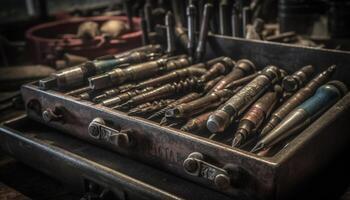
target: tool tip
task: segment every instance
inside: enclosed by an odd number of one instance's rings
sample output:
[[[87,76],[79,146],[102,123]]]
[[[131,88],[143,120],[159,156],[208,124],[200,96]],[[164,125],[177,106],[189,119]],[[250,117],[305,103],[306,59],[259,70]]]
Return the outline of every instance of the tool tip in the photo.
[[[264,143],[258,143],[252,148],[251,152],[253,153],[257,153],[265,148],[265,147]]]
[[[242,145],[243,137],[241,134],[237,134],[233,139],[232,143],[232,147],[238,147]]]

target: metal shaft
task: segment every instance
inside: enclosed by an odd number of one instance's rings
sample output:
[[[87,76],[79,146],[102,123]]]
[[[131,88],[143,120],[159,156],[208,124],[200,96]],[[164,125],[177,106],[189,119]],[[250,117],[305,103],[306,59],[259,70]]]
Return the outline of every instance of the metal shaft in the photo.
[[[145,18],[147,23],[148,33],[152,32],[154,31],[153,26],[153,22],[152,9],[152,5],[148,2],[146,2],[144,6],[144,10]]]
[[[241,37],[240,32],[240,28],[239,24],[240,26],[239,19],[239,14],[237,9],[236,6],[234,6],[232,7],[231,20],[231,27],[232,31],[231,29],[232,35],[234,37]]]
[[[244,59],[237,61],[236,65],[234,67],[230,73],[226,75],[223,79],[214,86],[209,93],[212,92],[218,91],[223,89],[230,83],[241,78],[254,72],[255,72],[255,66],[251,61]]]
[[[220,2],[219,9],[219,13],[220,27],[219,25],[220,30],[220,34],[223,35],[227,35],[229,34],[228,17],[228,11],[229,7],[228,0],[221,0]]]
[[[127,101],[133,97],[144,92],[150,91],[154,89],[151,87],[140,90],[135,90],[123,93],[116,96],[112,98],[108,99],[105,100],[101,102],[101,105],[109,107],[112,106],[117,105],[123,103]]]
[[[117,68],[107,73],[95,77],[89,78],[90,87],[94,89],[94,90],[106,88],[115,85],[121,84],[127,81],[132,81],[144,79],[172,70],[179,69],[190,65],[190,60],[186,57],[181,57],[175,60],[168,58],[163,58],[153,61],[151,61],[131,66],[124,69]]]
[[[257,72],[252,74],[239,79],[234,81],[230,83],[225,86],[226,89],[234,89],[245,84],[246,84],[252,80],[262,72],[260,71]]]
[[[149,119],[153,119],[158,118],[164,115],[167,110],[174,107],[174,106],[189,102],[199,98],[202,95],[198,94],[200,93],[192,92],[180,98],[174,102],[170,104],[163,109],[156,113],[155,113],[148,118]]]
[[[172,109],[169,109],[165,114],[166,117],[179,118],[189,117],[200,113],[211,108],[216,107],[225,101],[233,95],[232,91],[224,89],[216,92],[214,92],[201,98],[195,100],[191,102],[186,103],[176,106]]]
[[[169,11],[168,11],[165,17],[166,34],[167,36],[167,48],[166,53],[170,55],[173,55],[175,52],[175,24],[173,14]]]
[[[194,54],[195,42],[196,42],[195,39],[196,21],[196,9],[195,5],[191,4],[189,4],[187,8],[187,20],[188,38],[188,42],[187,47],[188,53],[192,58]]]
[[[200,33],[199,34],[199,38],[195,54],[195,59],[197,62],[202,60],[204,57],[206,51],[206,47],[207,39],[209,28],[209,21],[211,17],[213,8],[213,5],[208,3],[204,6],[203,20],[202,18]]]
[[[163,86],[154,89],[154,90],[140,94],[131,98],[130,100],[120,106],[122,108],[120,109],[125,109],[147,102],[159,99],[166,98],[181,92],[189,92],[200,87],[200,85],[197,78],[193,77],[195,78],[189,78],[185,80],[170,84],[167,84]]]

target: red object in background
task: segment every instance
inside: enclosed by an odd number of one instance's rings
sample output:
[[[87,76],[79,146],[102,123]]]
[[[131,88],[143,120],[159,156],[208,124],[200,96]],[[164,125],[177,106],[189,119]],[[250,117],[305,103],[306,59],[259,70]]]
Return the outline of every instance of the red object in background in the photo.
[[[29,48],[31,52],[32,60],[35,63],[54,65],[54,61],[62,55],[62,53],[70,53],[72,54],[86,57],[90,59],[109,54],[115,54],[140,46],[141,44],[140,18],[133,17],[134,27],[135,31],[125,33],[116,39],[104,40],[102,36],[96,37],[90,41],[82,41],[82,39],[74,37],[67,37],[67,36],[76,34],[80,24],[87,21],[92,21],[96,22],[100,25],[109,20],[121,20],[127,23],[127,17],[123,16],[99,16],[97,17],[77,17],[38,25],[31,28],[26,32],[26,37],[28,40]]]

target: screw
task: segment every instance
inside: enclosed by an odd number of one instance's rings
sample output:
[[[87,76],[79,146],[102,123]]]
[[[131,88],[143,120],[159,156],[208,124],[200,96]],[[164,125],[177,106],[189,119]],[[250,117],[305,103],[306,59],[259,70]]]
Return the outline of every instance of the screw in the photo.
[[[185,160],[183,165],[185,169],[188,173],[195,173],[197,170],[199,166],[197,161],[195,159],[189,158]]]
[[[227,175],[223,174],[220,174],[216,175],[216,176],[214,180],[215,185],[219,188],[222,189],[227,189],[230,185],[230,179]]]
[[[99,128],[98,125],[94,124],[93,124],[88,127],[88,131],[89,135],[95,138],[99,138],[100,136]]]

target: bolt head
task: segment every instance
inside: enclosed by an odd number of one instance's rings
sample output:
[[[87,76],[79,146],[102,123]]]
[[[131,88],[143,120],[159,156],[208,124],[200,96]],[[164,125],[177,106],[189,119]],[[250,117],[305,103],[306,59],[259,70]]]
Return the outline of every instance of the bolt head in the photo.
[[[216,175],[216,176],[214,180],[215,185],[219,188],[222,189],[226,189],[230,187],[230,179],[227,175],[223,174],[220,174]]]
[[[88,131],[89,135],[95,138],[99,138],[100,137],[100,133],[99,128],[97,125],[93,124],[88,127]]]
[[[189,173],[195,173],[198,169],[199,166],[198,163],[195,159],[189,158],[185,160],[183,165],[185,170]]]
[[[45,110],[44,112],[43,110],[42,116],[45,122],[49,122],[53,120],[51,119],[53,119],[51,114],[49,110]]]

